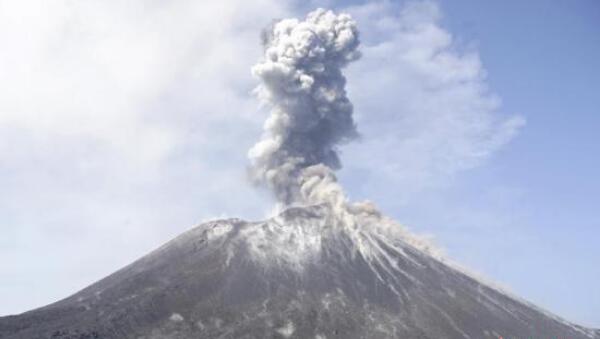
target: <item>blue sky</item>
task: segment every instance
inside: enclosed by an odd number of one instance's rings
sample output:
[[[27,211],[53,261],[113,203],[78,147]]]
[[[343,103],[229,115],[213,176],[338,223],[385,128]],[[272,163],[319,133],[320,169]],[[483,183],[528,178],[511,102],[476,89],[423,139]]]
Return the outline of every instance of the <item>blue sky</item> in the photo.
[[[506,1],[500,2],[454,1],[442,3],[445,26],[464,41],[475,44],[488,72],[487,82],[502,98],[502,111],[522,114],[528,122],[511,144],[495,155],[487,165],[463,174],[448,198],[455,204],[484,213],[495,219],[509,218],[506,222],[483,231],[487,236],[456,239],[453,234],[445,235],[448,251],[460,261],[511,287],[514,292],[565,316],[596,327],[600,322],[600,290],[594,286],[600,275],[600,218],[597,213],[600,194],[600,180],[596,177],[600,171],[600,136],[598,129],[600,122],[600,4],[596,1]],[[460,222],[468,227],[482,228],[487,221],[466,218]]]
[[[600,6],[597,1],[473,1],[351,2],[318,1],[296,3],[276,0],[201,2],[188,0],[160,3],[132,1],[125,4],[29,1],[0,1],[0,41],[6,52],[0,56],[0,178],[0,265],[0,315],[21,312],[62,298],[127,264],[200,221],[225,216],[259,219],[270,212],[272,200],[246,183],[247,150],[258,140],[266,113],[251,92],[256,83],[248,71],[260,56],[259,30],[273,18],[300,16],[317,5],[353,13],[361,28],[364,57],[347,69],[349,97],[354,103],[362,141],[342,148],[341,180],[352,199],[368,199],[415,232],[431,234],[451,259],[560,316],[587,325],[600,327],[600,267],[600,218],[596,214],[600,193],[599,171],[600,81]]]

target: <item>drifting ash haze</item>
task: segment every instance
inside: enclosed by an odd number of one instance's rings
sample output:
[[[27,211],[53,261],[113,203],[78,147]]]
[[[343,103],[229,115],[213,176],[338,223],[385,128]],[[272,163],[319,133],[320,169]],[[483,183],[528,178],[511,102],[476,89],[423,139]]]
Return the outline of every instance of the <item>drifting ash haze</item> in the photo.
[[[359,37],[356,25],[348,15],[318,9],[302,21],[291,19],[279,21],[263,34],[265,57],[252,70],[261,81],[258,94],[272,108],[263,139],[250,151],[252,180],[271,189],[284,212],[266,221],[248,222],[237,219],[215,221],[198,226],[129,266],[70,297],[51,305],[16,316],[0,318],[0,338],[395,338],[600,338],[598,332],[571,324],[489,286],[444,263],[426,243],[383,216],[370,203],[350,203],[332,172],[342,166],[336,148],[358,136],[352,116],[352,106],[346,95],[343,67],[359,58]]]

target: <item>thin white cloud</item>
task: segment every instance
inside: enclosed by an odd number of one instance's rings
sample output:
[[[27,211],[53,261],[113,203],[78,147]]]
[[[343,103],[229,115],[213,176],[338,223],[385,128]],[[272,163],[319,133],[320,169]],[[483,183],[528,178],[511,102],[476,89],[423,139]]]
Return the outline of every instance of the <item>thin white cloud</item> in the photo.
[[[500,99],[487,88],[485,71],[475,50],[464,48],[455,42],[451,34],[440,25],[441,15],[439,7],[434,2],[420,1],[401,6],[386,2],[372,3],[352,8],[351,12],[358,21],[363,35],[363,60],[350,68],[349,77],[350,96],[355,104],[359,129],[363,141],[345,148],[343,158],[347,168],[345,178],[349,181],[360,181],[363,188],[359,195],[380,201],[406,202],[412,194],[446,184],[459,172],[479,165],[513,138],[525,121],[521,116],[507,116],[500,113]]]

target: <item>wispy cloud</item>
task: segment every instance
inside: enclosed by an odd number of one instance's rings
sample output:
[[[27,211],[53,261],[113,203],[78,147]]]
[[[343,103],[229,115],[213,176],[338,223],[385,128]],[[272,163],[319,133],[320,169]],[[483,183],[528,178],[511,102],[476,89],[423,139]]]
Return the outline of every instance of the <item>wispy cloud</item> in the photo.
[[[353,15],[358,21],[363,33],[363,60],[350,68],[349,77],[350,96],[355,101],[362,142],[344,149],[344,159],[349,169],[345,179],[355,181],[360,177],[363,191],[357,190],[361,196],[397,203],[405,201],[413,194],[448,183],[459,172],[479,165],[513,138],[526,121],[521,116],[502,114],[499,99],[486,85],[486,74],[476,50],[457,43],[449,32],[441,26],[441,11],[434,2],[420,1],[401,6],[386,2],[378,2],[351,8]]]

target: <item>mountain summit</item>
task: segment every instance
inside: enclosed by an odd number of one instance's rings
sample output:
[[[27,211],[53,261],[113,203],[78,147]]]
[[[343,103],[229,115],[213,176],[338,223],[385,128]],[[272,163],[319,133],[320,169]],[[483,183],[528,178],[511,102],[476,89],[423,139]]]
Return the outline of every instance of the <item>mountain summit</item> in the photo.
[[[414,240],[397,234],[393,236],[386,227],[347,227],[331,216],[327,206],[291,208],[274,218],[259,222],[230,219],[205,223],[183,234],[141,259],[64,300],[20,315],[0,318],[0,339],[62,338],[133,338],[140,339],[165,338],[459,338],[600,338],[598,332],[565,321],[485,284],[444,262]]]

